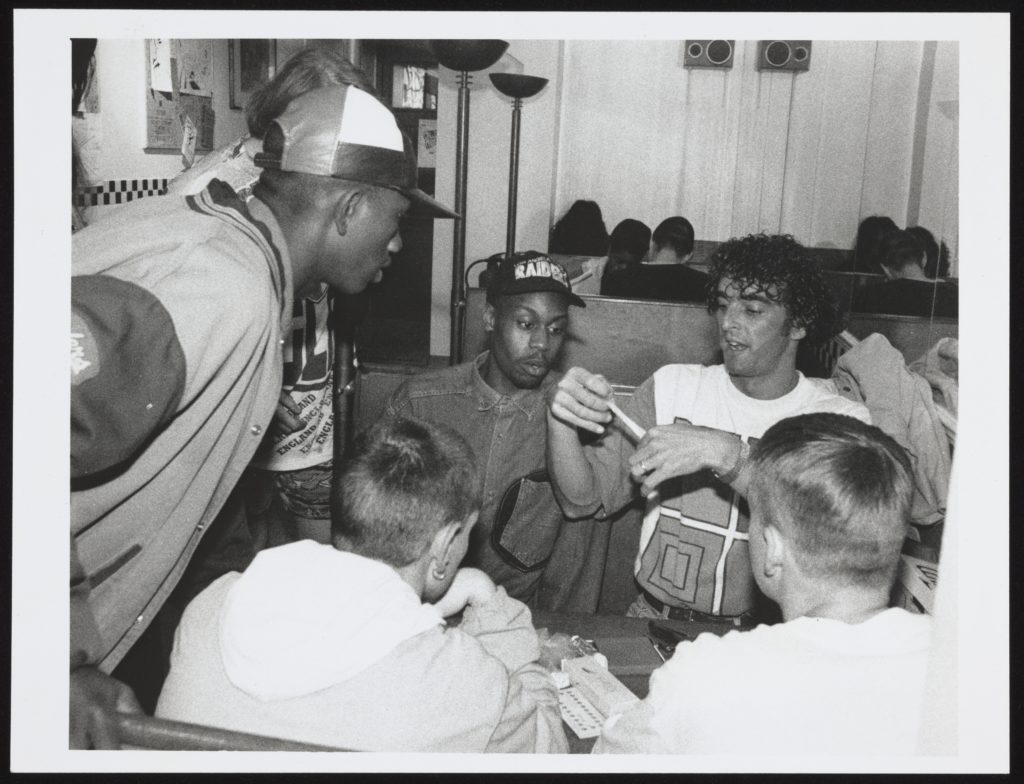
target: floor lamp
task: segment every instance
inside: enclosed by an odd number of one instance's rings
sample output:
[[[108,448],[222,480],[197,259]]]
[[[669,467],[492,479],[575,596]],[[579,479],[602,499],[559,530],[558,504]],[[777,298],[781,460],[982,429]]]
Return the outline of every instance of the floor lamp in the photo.
[[[508,73],[494,73],[489,76],[492,83],[499,92],[513,99],[513,107],[510,154],[508,208],[505,258],[510,258],[515,252],[516,221],[520,125],[522,100],[537,94],[548,83],[548,79],[532,76]]]
[[[508,48],[508,42],[499,40],[432,40],[430,46],[440,64],[459,73],[456,155],[455,210],[460,217],[455,220],[455,236],[452,274],[450,364],[456,364],[462,360],[462,351],[461,347],[466,305],[465,280],[466,192],[468,169],[469,91],[472,77],[469,72],[488,68],[498,61]]]

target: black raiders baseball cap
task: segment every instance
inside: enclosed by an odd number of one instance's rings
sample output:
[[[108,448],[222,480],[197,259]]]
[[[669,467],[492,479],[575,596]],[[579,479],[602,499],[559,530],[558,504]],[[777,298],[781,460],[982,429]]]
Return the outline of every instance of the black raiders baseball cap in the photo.
[[[507,258],[501,253],[497,273],[490,280],[487,292],[487,299],[490,303],[498,296],[548,291],[565,294],[571,304],[580,307],[586,307],[585,302],[577,295],[573,293],[567,272],[560,263],[537,251],[524,251]]]

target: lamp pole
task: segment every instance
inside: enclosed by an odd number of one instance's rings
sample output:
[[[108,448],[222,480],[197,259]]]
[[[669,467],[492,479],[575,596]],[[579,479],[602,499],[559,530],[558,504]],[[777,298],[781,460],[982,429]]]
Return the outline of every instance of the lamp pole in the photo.
[[[465,275],[466,201],[468,174],[469,90],[471,79],[469,72],[482,70],[490,67],[499,60],[508,48],[508,42],[500,40],[455,40],[431,40],[430,46],[440,64],[458,72],[458,100],[456,153],[455,211],[460,215],[455,220],[455,240],[453,252],[451,302],[450,364],[456,364],[462,361],[462,341],[466,308]]]
[[[516,96],[513,100],[512,131],[510,150],[508,208],[506,240],[506,258],[512,258],[515,248],[517,197],[519,149],[522,99]]]
[[[462,361],[461,348],[466,306],[465,279],[466,202],[468,173],[469,92],[472,76],[466,71],[461,71],[458,78],[457,139],[455,192],[455,211],[461,216],[455,220],[456,237],[453,253],[453,263],[451,297],[451,307],[450,364],[456,364]]]
[[[489,76],[496,89],[503,94],[513,99],[513,106],[510,149],[509,184],[505,257],[509,258],[515,253],[516,220],[521,114],[522,100],[536,94],[548,83],[548,79],[520,74],[494,73]]]

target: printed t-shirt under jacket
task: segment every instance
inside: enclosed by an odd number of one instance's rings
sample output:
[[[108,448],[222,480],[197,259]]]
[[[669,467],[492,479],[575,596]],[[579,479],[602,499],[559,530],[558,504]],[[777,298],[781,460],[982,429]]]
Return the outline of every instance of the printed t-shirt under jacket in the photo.
[[[748,534],[749,511],[745,500],[707,469],[663,483],[647,503],[634,570],[640,588],[666,604],[713,614],[738,615],[752,610],[757,592],[749,566]],[[773,423],[788,417],[813,412],[843,413],[870,423],[867,408],[831,392],[824,379],[809,379],[800,374],[795,389],[775,400],[760,400],[746,396],[735,387],[723,366],[669,365],[661,368],[637,388],[632,398],[621,403],[623,410],[644,428],[685,420],[695,425],[710,427],[736,434],[753,445]],[[596,444],[584,450],[596,473],[601,502],[605,515],[619,510],[635,496],[638,486],[630,477],[628,460],[635,450],[635,443],[614,424]]]
[[[292,308],[291,330],[282,344],[284,373],[282,387],[300,409],[298,416],[302,421],[302,428],[293,433],[280,433],[271,429],[254,458],[253,465],[264,470],[277,471],[296,471],[329,462],[333,455],[333,406],[331,401],[334,345],[331,323],[335,302],[327,286],[323,286],[318,296],[296,299]]]

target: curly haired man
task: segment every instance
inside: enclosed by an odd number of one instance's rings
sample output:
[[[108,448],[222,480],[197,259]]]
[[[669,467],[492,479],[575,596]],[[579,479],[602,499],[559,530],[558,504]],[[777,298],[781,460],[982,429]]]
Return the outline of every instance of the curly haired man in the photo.
[[[760,599],[749,565],[746,459],[752,444],[776,421],[801,413],[838,412],[869,422],[867,408],[834,394],[817,379],[807,378],[795,368],[799,342],[828,340],[838,329],[838,309],[813,259],[791,236],[757,234],[731,240],[720,245],[712,258],[707,305],[716,318],[723,361],[722,365],[666,365],[641,384],[621,408],[647,431],[639,440],[615,424],[608,404],[613,392],[607,380],[582,368],[571,368],[548,396],[548,464],[562,508],[570,515],[612,515],[640,494],[647,500],[634,572],[640,595],[627,612],[631,616],[742,622],[769,619],[776,611]],[[594,443],[583,445],[578,430],[601,435]]]

